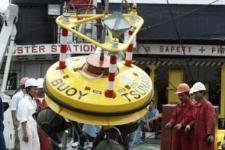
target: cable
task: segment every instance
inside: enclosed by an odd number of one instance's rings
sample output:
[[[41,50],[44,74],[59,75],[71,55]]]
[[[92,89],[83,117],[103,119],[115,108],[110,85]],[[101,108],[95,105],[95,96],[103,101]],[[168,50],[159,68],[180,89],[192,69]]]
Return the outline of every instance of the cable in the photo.
[[[194,9],[189,12],[188,12],[183,15],[175,17],[174,20],[177,20],[181,18],[186,16],[191,15],[196,12],[209,6],[221,0],[214,0],[214,1],[208,4],[198,8]],[[157,27],[166,23],[170,22],[172,19],[170,19],[165,21],[164,21],[154,25],[146,26],[148,27],[143,27],[141,31],[150,29],[156,27]]]
[[[186,56],[185,49],[184,51],[183,46],[180,34],[178,30],[177,25],[174,18],[174,15],[170,7],[170,5],[169,0],[167,0],[167,4],[168,8],[171,18],[173,24],[176,34],[177,37],[180,45],[181,45],[182,53],[183,51],[183,56]],[[193,75],[191,69],[189,65],[189,62],[186,58],[185,60],[187,67],[187,69],[190,74],[191,78],[192,81],[193,79]],[[171,84],[173,83],[168,83]],[[217,1],[219,0],[215,0]]]
[[[126,1],[128,0],[122,0],[121,5],[121,12],[126,13],[124,12],[128,12],[131,8],[130,4]]]

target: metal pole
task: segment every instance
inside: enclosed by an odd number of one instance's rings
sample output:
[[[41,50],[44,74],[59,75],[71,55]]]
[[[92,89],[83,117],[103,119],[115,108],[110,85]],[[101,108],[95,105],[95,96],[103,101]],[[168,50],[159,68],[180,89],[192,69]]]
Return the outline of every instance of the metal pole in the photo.
[[[11,32],[10,41],[10,46],[8,52],[6,63],[4,71],[3,80],[2,79],[1,93],[4,93],[5,92],[8,78],[8,76],[10,68],[11,61],[12,55],[14,48],[14,44],[15,36],[17,31],[15,25],[13,25],[12,34]]]
[[[113,89],[114,89],[115,77],[117,69],[117,57],[115,53],[112,53],[110,57],[110,64],[109,68],[108,83],[108,87],[106,93],[105,91],[105,96],[110,98],[114,98],[115,96]]]
[[[67,130],[65,130],[64,134],[63,132],[62,143],[62,150],[66,150],[67,148],[68,137],[69,131]]]
[[[62,29],[61,44],[60,52],[59,65],[59,69],[63,69],[66,68],[66,62],[65,62],[67,50],[67,42],[68,30],[67,30],[63,28]]]
[[[133,51],[133,45],[134,41],[133,39],[132,43],[130,43],[126,51],[126,55],[125,64],[126,66],[131,67],[132,63]],[[128,37],[129,35],[128,39],[132,34],[133,33],[131,29],[129,32],[128,30]]]
[[[104,43],[106,39],[106,28],[107,27],[103,26],[101,38],[101,42]],[[104,0],[104,5],[105,3],[104,9],[105,7],[104,12],[106,14],[108,14],[109,10],[109,4],[108,0]],[[102,48],[100,56],[100,61],[104,61],[104,52]]]
[[[104,8],[105,13],[108,13],[109,9],[109,0],[104,0],[105,6],[105,10]]]

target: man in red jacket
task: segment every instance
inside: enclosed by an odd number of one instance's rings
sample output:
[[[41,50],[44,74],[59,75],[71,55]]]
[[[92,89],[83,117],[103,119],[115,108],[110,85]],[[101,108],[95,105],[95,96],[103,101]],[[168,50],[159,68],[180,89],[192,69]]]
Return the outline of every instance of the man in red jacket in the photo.
[[[178,85],[176,95],[177,93],[179,98],[181,102],[182,103],[177,104],[174,111],[173,112],[171,120],[166,124],[166,128],[171,129],[176,129],[173,131],[172,146],[172,150],[190,150],[192,143],[193,145],[193,140],[191,136],[193,132],[189,132],[185,133],[185,129],[186,125],[187,125],[194,120],[194,104],[193,100],[190,99],[189,94],[190,89],[188,85],[186,83],[182,83]]]
[[[194,125],[194,150],[214,150],[214,145],[215,129],[216,119],[215,121],[216,116],[215,114],[215,110],[210,102],[204,98],[205,91],[206,89],[204,84],[200,82],[196,82],[192,87],[190,93],[193,94],[193,98],[197,101],[196,107],[196,111]]]

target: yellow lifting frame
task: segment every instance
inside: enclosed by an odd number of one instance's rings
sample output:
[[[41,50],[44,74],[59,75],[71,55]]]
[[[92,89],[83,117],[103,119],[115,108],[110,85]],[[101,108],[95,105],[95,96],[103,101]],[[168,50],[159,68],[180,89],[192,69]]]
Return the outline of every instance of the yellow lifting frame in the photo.
[[[62,15],[58,17],[57,16],[56,22],[59,26],[70,31],[78,36],[78,37],[83,39],[107,51],[112,52],[117,52],[121,51],[126,50],[128,46],[132,41],[135,37],[141,28],[144,22],[143,18],[137,15],[137,13],[133,11],[131,11],[131,12],[127,14],[123,14],[123,17],[126,19],[133,30],[133,33],[129,38],[126,43],[120,43],[118,39],[112,36],[112,32],[109,30],[107,30],[107,31],[109,38],[107,42],[101,43],[87,36],[76,30],[76,26],[77,27],[82,24],[86,23],[89,21],[91,21],[99,19],[105,19],[111,15],[109,14],[86,14],[72,15],[68,16]],[[116,43],[116,47],[115,45]]]

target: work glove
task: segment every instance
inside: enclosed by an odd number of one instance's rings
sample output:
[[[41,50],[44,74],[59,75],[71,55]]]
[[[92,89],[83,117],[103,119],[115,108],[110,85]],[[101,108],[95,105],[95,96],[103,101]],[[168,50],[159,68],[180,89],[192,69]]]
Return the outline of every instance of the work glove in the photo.
[[[170,122],[166,124],[165,127],[165,128],[170,129],[172,128],[172,124]]]
[[[174,128],[174,129],[179,130],[180,130],[182,126],[183,125],[179,123],[175,125]]]
[[[207,142],[208,144],[212,144],[214,140],[214,139],[213,135],[208,135],[207,138]]]
[[[188,124],[185,128],[185,132],[189,132],[191,130],[191,126],[189,125]]]

